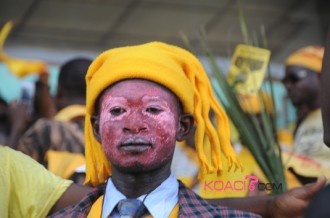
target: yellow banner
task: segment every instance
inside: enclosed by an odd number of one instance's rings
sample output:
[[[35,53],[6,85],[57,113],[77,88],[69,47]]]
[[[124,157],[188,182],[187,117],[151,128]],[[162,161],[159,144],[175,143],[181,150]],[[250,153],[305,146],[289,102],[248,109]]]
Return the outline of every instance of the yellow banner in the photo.
[[[260,88],[264,78],[265,72],[269,62],[271,52],[266,49],[254,47],[249,45],[239,44],[236,48],[234,53],[229,71],[228,78],[228,82],[235,87],[235,88],[239,93],[243,93],[247,94],[256,93]]]

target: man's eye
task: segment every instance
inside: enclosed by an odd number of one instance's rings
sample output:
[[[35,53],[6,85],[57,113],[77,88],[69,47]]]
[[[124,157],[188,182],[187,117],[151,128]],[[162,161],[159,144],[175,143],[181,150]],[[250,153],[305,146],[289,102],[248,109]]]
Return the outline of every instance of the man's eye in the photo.
[[[146,113],[147,112],[154,114],[157,114],[161,112],[162,110],[162,109],[154,107],[150,107],[146,109]]]
[[[114,108],[110,109],[111,116],[112,115],[117,116],[123,114],[125,111],[126,113],[126,110],[122,108]]]

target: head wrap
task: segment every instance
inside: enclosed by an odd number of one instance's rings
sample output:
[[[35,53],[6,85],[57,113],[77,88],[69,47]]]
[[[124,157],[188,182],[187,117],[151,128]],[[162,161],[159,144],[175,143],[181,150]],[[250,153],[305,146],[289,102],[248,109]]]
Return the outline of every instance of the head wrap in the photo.
[[[87,170],[85,183],[90,183],[93,185],[101,184],[111,173],[109,163],[103,151],[101,144],[94,138],[90,118],[94,114],[96,100],[103,91],[111,85],[121,80],[137,78],[152,81],[161,85],[172,91],[178,98],[182,104],[184,113],[190,113],[194,115],[196,127],[195,140],[198,157],[201,164],[200,169],[200,177],[206,173],[211,173],[216,172],[220,175],[222,170],[221,151],[225,154],[229,163],[229,169],[234,165],[236,169],[241,166],[230,143],[229,126],[228,119],[225,113],[215,98],[212,93],[212,88],[208,77],[201,64],[196,57],[184,49],[174,46],[158,42],[153,42],[145,44],[111,49],[104,52],[95,59],[91,65],[86,76],[87,94],[87,98],[86,102],[87,110],[85,125],[86,170]],[[210,144],[212,145],[211,161],[207,160],[204,150],[205,146]],[[215,113],[216,121],[216,126],[212,124],[208,114],[211,109]]]
[[[320,46],[307,46],[296,51],[290,55],[287,59],[285,63],[286,66],[295,65],[304,67],[314,71],[315,72],[319,73],[321,72],[323,56],[324,52],[324,48]]]

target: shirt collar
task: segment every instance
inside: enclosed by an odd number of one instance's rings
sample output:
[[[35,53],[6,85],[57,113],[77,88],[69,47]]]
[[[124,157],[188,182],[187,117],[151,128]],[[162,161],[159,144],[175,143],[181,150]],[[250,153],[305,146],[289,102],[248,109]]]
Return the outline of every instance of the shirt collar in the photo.
[[[168,217],[179,200],[178,195],[179,184],[172,172],[169,177],[164,181],[154,190],[145,198],[144,203],[150,213],[154,217],[164,217]],[[126,198],[122,193],[117,190],[112,181],[110,176],[107,183],[104,200],[102,207],[102,218],[107,218],[110,213],[112,217],[119,217],[114,210],[114,209],[119,201]],[[146,195],[138,196],[138,199],[142,201]]]

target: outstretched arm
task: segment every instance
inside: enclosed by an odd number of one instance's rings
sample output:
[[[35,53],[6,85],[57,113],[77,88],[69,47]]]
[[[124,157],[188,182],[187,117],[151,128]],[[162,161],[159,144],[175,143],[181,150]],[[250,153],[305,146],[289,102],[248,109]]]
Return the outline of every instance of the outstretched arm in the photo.
[[[59,199],[56,203],[52,208],[48,215],[50,215],[68,206],[79,203],[92,189],[91,187],[79,185],[78,184],[72,183]]]
[[[50,93],[48,82],[49,73],[47,72],[43,72],[45,73],[40,74],[39,79],[36,83],[36,89],[34,99],[35,116],[38,118],[42,117],[43,118],[48,118],[50,119],[54,117],[56,113],[56,108],[54,100]]]
[[[310,200],[319,190],[323,188],[326,182],[326,178],[321,175],[315,183],[308,184],[302,187],[292,189],[286,192],[276,196],[260,196],[241,198],[208,199],[209,203],[217,204],[234,208],[255,213],[261,215],[262,217],[287,218],[299,217],[303,217],[304,209],[307,207]]]

